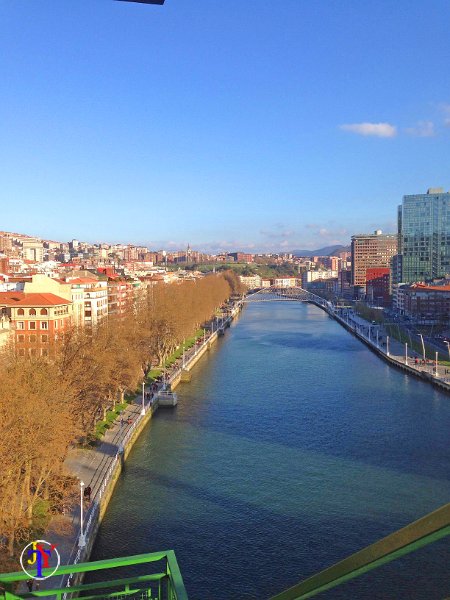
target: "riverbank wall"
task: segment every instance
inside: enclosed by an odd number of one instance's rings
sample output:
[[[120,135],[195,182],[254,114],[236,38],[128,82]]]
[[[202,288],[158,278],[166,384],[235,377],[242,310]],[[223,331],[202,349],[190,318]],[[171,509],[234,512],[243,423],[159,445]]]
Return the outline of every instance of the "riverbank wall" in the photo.
[[[128,456],[143,430],[159,408],[157,397],[144,405],[141,411],[137,404],[132,405],[135,410],[132,414],[134,418],[133,423],[121,439],[115,440],[116,450],[109,461],[103,465],[103,476],[96,478],[100,481],[93,490],[92,502],[86,514],[83,530],[85,541],[83,546],[79,545],[81,530],[79,526],[72,538],[73,544],[70,551],[64,558],[64,564],[77,564],[89,560],[98,530],[107,508]],[[180,367],[169,377],[167,381],[173,390],[183,379],[183,373],[190,372],[203,356],[211,349],[213,345],[242,310],[242,303],[236,303],[215,331],[211,331],[205,338],[202,344],[198,346]],[[72,596],[70,592],[70,587],[78,584],[82,580],[83,574],[70,574],[62,578],[60,587],[66,587],[67,591],[63,596],[64,600]]]
[[[309,302],[322,309],[332,318],[363,343],[372,351],[392,366],[431,384],[439,389],[450,393],[450,384],[431,374],[413,366],[398,358],[389,354],[385,349],[376,344],[377,343],[367,337],[329,307],[315,300],[309,300]],[[367,327],[372,326],[366,320]]]

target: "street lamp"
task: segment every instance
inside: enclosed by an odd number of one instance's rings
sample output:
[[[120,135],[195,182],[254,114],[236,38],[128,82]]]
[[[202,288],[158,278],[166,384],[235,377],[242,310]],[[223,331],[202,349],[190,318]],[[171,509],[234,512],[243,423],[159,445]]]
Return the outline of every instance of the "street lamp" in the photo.
[[[386,339],[386,353],[388,357],[390,356],[389,349],[389,336],[387,336]]]
[[[449,360],[450,358],[450,342],[449,342],[445,340],[444,342],[447,346],[448,351],[449,355]]]
[[[83,512],[84,490],[84,486],[85,486],[84,482],[80,479],[80,533],[78,545],[81,548],[85,547],[86,543],[85,535],[83,529],[84,529],[83,516],[84,518]]]
[[[406,341],[405,344],[405,364],[408,364],[408,345]]]
[[[436,351],[435,356],[435,374],[437,378],[438,376],[438,351]]]
[[[420,336],[421,340],[423,355],[423,359],[425,362],[426,358],[426,354],[424,342],[423,336],[420,332],[418,335]]]
[[[144,416],[145,414],[145,408],[144,404],[145,398],[145,379],[142,383],[142,404],[141,415]]]

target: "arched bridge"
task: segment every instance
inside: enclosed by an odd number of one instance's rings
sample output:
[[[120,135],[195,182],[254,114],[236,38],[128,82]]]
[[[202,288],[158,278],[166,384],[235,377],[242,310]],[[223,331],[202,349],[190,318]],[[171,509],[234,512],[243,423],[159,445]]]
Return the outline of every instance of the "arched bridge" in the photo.
[[[248,304],[258,302],[291,301],[312,302],[320,305],[326,307],[328,303],[325,299],[318,296],[300,287],[284,287],[273,286],[252,291],[243,299],[243,302]]]

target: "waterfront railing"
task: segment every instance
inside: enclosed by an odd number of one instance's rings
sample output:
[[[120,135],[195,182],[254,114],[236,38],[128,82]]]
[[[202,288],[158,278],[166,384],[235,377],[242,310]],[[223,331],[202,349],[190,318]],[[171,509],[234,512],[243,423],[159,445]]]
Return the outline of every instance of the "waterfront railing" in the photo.
[[[70,565],[60,566],[58,570],[59,575],[75,574],[80,577],[89,572],[108,570],[108,578],[104,581],[92,583],[75,585],[71,588],[71,593],[83,596],[84,600],[97,600],[110,598],[115,600],[126,599],[144,598],[148,600],[187,600],[187,594],[175,554],[172,550],[159,552]],[[7,600],[16,600],[29,599],[33,597],[40,598],[54,597],[58,600],[62,600],[66,595],[66,588],[59,586],[36,590],[22,594],[16,591],[19,584],[29,579],[29,575],[21,571],[16,573],[0,574],[0,598]],[[157,563],[158,570],[154,572],[136,575],[138,565],[146,566],[146,572],[150,563]],[[110,577],[110,569],[123,568],[129,571],[115,579]],[[42,570],[44,576],[52,572],[52,568]]]

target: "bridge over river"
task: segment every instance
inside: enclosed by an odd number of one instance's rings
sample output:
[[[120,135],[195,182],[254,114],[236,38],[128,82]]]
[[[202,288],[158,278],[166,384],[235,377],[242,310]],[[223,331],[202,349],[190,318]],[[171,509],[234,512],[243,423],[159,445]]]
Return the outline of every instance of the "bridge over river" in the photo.
[[[320,297],[298,286],[293,287],[285,287],[271,286],[250,291],[250,293],[244,298],[243,302],[247,304],[258,302],[282,302],[291,301],[309,302],[313,301],[318,304],[325,306],[328,302]]]

